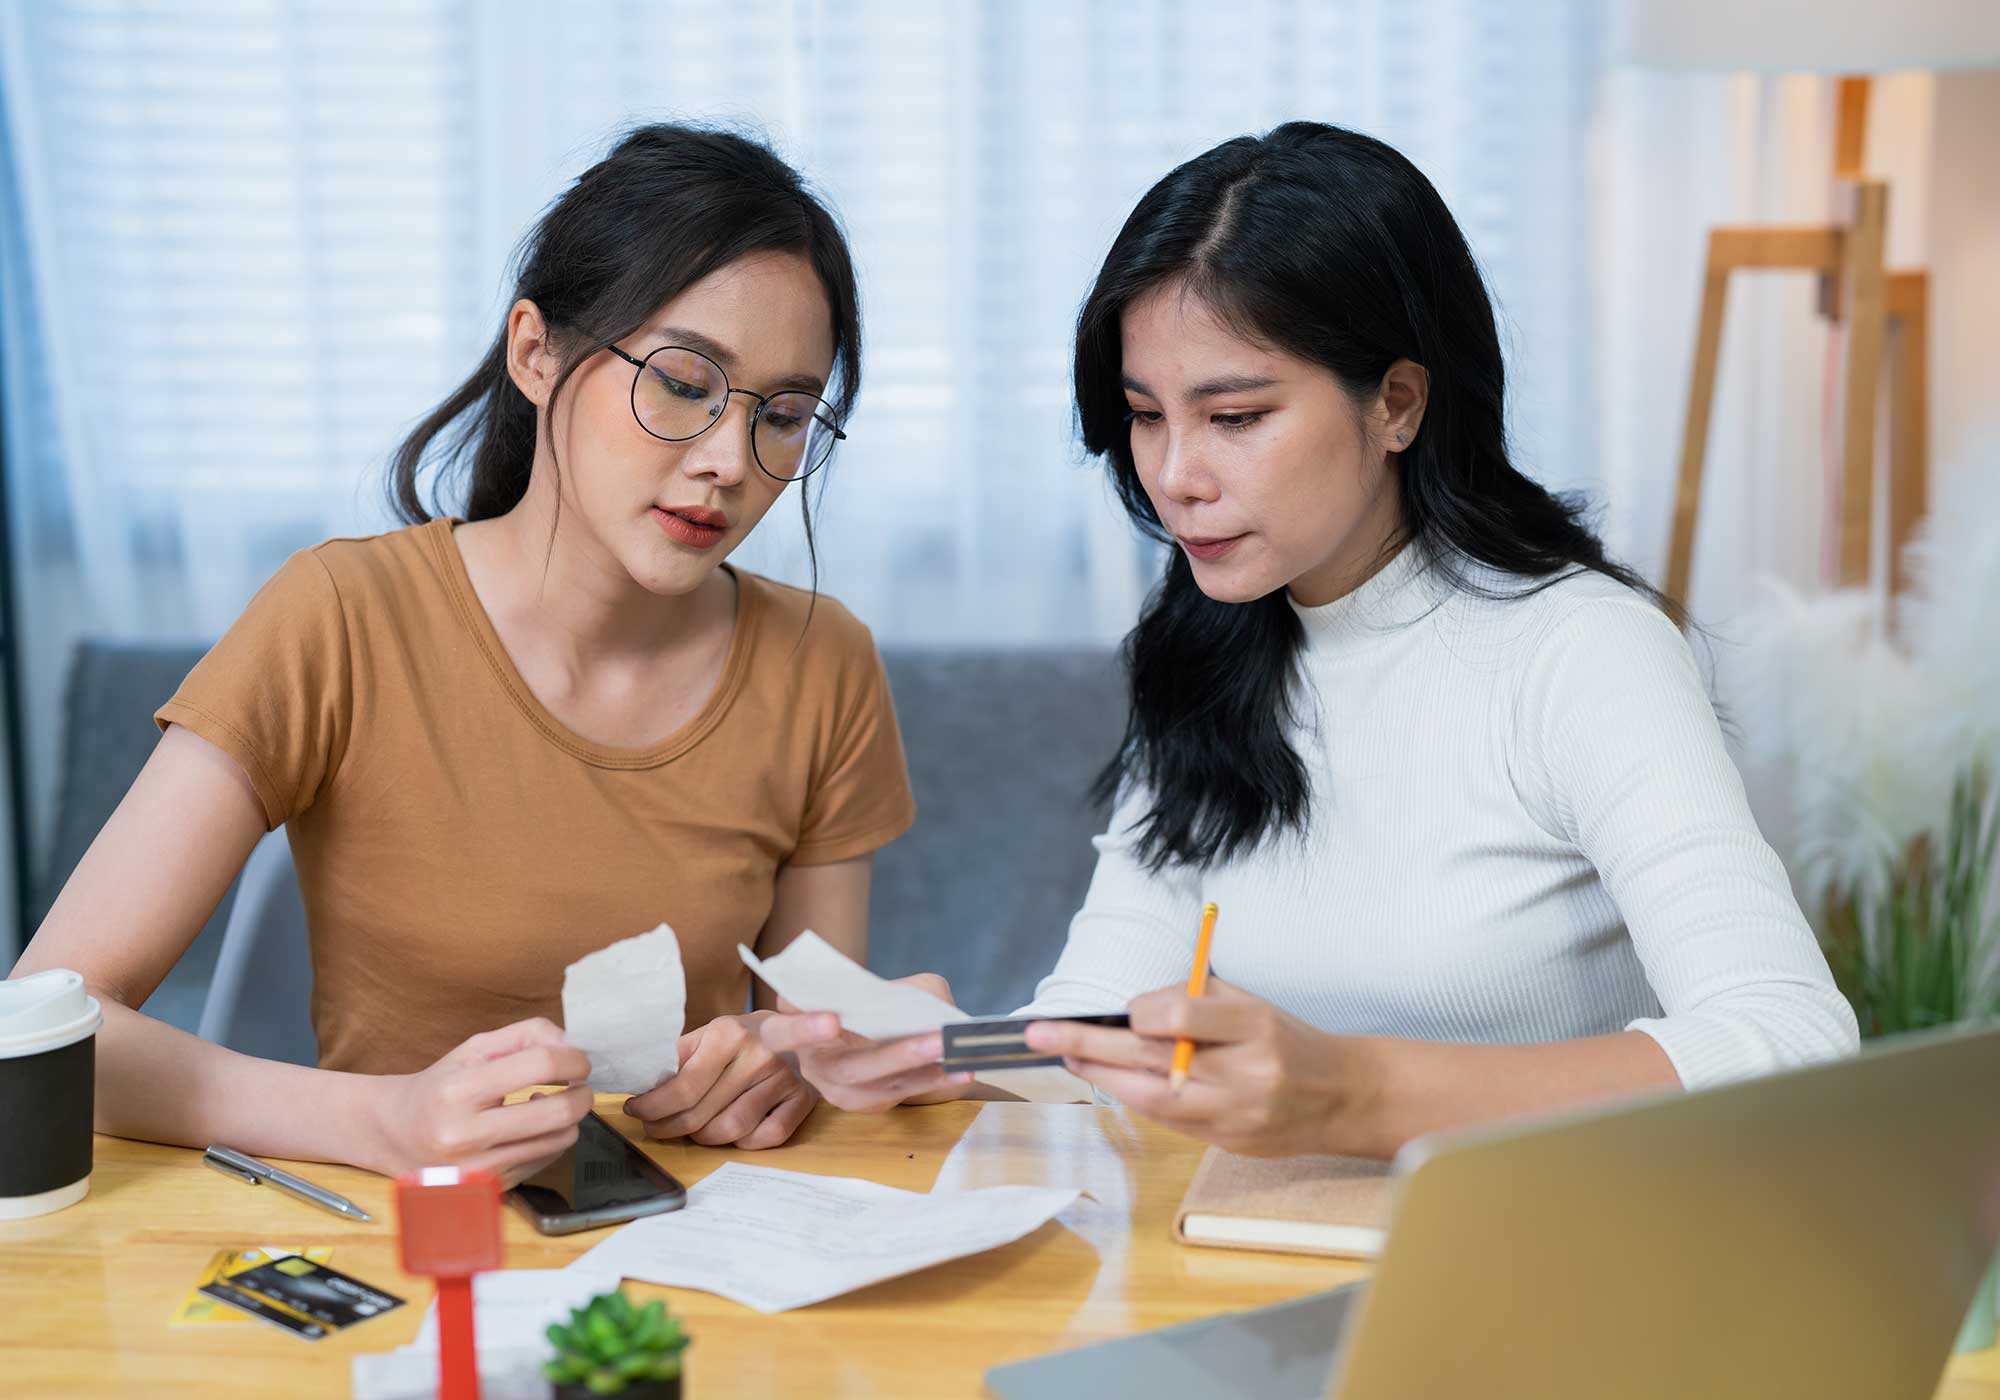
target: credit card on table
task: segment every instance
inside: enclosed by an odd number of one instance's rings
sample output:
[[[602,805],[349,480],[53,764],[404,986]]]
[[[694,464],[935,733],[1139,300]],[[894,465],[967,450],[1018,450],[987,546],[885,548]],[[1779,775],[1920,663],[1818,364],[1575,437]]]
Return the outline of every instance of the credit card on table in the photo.
[[[1024,1032],[1031,1023],[1063,1021],[1098,1026],[1129,1028],[1129,1016],[1124,1013],[1069,1016],[1044,1016],[1024,1018],[992,1018],[945,1024],[942,1028],[943,1053],[939,1062],[942,1068],[955,1072],[1026,1068],[1062,1064],[1062,1056],[1038,1052],[1027,1045]]]
[[[231,1281],[217,1280],[200,1286],[199,1291],[254,1318],[282,1328],[308,1340],[320,1340],[329,1334],[329,1329],[313,1319],[300,1315],[257,1294],[238,1288]]]
[[[329,1267],[302,1257],[292,1256],[253,1268],[210,1286],[251,1294],[312,1320],[328,1329],[337,1330],[402,1306],[404,1300]]]
[[[292,1247],[263,1246],[255,1248],[219,1251],[213,1254],[180,1304],[171,1320],[172,1325],[243,1325],[255,1320],[253,1316],[202,1292],[202,1286],[292,1254],[300,1255],[320,1263],[328,1262],[333,1251],[327,1246]]]

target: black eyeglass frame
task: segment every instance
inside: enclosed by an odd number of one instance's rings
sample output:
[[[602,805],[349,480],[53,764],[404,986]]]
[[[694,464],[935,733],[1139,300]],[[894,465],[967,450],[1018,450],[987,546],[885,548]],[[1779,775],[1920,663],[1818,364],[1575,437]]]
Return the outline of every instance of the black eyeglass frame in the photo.
[[[697,356],[714,368],[724,386],[723,401],[726,406],[728,396],[742,394],[756,402],[747,428],[754,462],[765,475],[779,482],[802,481],[824,466],[847,435],[831,417],[831,408],[824,399],[805,390],[781,390],[779,394],[764,395],[731,386],[726,371],[711,357],[692,347],[662,344],[643,358],[636,357],[614,343],[603,347],[636,368],[629,398],[635,420],[643,431],[661,441],[686,442],[699,437],[720,421],[724,414],[718,411],[695,433],[676,438],[656,432],[646,424],[637,404],[637,390],[649,360],[662,353],[676,350]],[[755,433],[763,412],[771,399],[783,394],[796,394],[812,398],[829,412],[825,415],[816,413],[812,416],[832,435],[834,446],[828,448],[821,460],[795,476],[780,476],[765,466],[757,449]]]

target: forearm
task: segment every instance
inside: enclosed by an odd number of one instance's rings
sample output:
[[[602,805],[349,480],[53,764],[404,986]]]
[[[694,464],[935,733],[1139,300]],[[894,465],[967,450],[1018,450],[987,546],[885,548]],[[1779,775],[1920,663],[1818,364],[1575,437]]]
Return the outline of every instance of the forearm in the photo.
[[[1474,1045],[1372,1037],[1333,1039],[1328,1058],[1359,1065],[1346,1095],[1347,1110],[1334,1114],[1327,1124],[1328,1152],[1389,1159],[1408,1141],[1427,1132],[1577,1105],[1644,1091],[1680,1088],[1680,1082],[1668,1057],[1651,1037],[1636,1030],[1588,1038],[1533,1045]]]
[[[379,1136],[371,1116],[376,1078],[246,1057],[135,1011],[93,987],[104,1009],[104,1022],[96,1040],[96,1130],[117,1136],[194,1147],[220,1143],[257,1156],[345,1163],[382,1171]]]

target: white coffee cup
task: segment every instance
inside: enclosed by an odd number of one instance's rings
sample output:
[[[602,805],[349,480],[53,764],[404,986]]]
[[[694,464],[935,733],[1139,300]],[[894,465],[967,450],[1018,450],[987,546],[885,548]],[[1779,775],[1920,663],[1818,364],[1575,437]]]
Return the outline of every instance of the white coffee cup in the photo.
[[[99,1002],[88,994],[82,977],[74,971],[58,969],[0,982],[0,1220],[20,1219],[49,1213],[82,1200],[88,1193],[92,1166],[94,1103],[94,1037],[103,1020]]]

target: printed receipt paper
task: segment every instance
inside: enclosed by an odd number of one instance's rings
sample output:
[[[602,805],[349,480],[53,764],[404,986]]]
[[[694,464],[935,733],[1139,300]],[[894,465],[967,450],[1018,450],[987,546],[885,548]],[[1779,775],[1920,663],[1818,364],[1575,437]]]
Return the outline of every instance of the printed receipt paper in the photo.
[[[599,1092],[634,1094],[647,1093],[677,1071],[679,1042],[685,1017],[685,976],[676,933],[664,922],[650,932],[620,941],[570,964],[565,971],[562,994],[565,1038],[591,1058],[590,1086]]]
[[[883,979],[845,956],[809,930],[778,955],[768,960],[759,959],[747,946],[738,945],[743,961],[768,985],[801,1010],[837,1012],[844,1028],[875,1041],[888,1041],[935,1030],[946,1024],[974,1019],[955,1006],[916,987]],[[1090,1085],[1058,1066],[1019,1070],[980,1072],[975,1079],[1029,1101],[1051,1103],[1094,1102]]]
[[[865,1286],[1005,1245],[1029,1234],[1077,1202],[1078,1190],[1015,1185],[948,1193],[919,1194],[859,1179],[817,1176],[729,1161],[690,1188],[684,1210],[648,1217],[627,1226],[574,1261],[569,1268],[712,1292],[768,1314],[806,1306]]]

